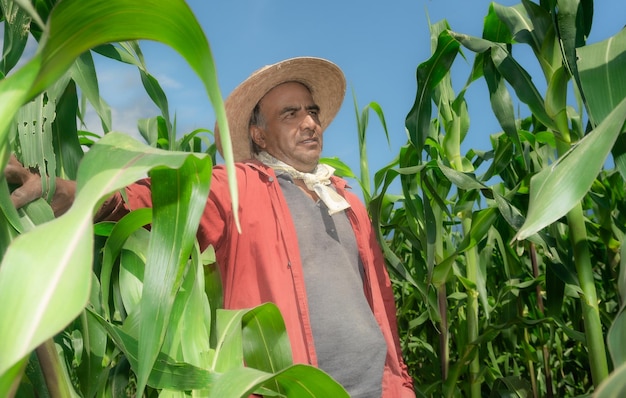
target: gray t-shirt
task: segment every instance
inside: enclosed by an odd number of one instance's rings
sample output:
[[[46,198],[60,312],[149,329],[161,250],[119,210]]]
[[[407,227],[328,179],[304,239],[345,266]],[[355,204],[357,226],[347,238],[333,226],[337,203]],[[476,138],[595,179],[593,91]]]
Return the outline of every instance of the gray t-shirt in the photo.
[[[319,367],[340,383],[353,398],[379,398],[382,393],[382,376],[387,349],[386,343],[364,294],[362,273],[363,269],[358,253],[354,232],[344,211],[330,216],[327,208],[322,201],[313,202],[293,181],[289,175],[279,174],[278,180],[295,223],[302,263],[312,330]]]

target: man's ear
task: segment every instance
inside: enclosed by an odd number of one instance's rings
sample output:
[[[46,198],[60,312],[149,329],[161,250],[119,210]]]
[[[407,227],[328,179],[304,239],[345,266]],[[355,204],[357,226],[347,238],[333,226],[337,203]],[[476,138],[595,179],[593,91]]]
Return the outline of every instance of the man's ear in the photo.
[[[264,133],[263,129],[258,126],[254,125],[251,125],[249,131],[250,136],[254,143],[260,147],[260,148],[265,149],[266,146],[265,141]]]

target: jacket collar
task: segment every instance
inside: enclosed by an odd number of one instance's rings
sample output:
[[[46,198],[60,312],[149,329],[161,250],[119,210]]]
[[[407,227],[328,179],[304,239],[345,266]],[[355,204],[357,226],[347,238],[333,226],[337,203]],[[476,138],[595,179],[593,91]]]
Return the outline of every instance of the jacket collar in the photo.
[[[265,179],[276,178],[275,172],[272,168],[268,166],[256,159],[249,159],[241,162],[258,171]],[[331,176],[331,182],[337,189],[342,190],[350,187],[345,180],[341,178],[336,176]]]

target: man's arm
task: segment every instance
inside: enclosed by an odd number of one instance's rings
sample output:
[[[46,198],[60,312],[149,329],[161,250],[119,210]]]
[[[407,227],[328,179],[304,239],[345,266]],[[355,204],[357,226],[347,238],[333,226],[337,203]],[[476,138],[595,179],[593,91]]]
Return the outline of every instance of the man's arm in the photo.
[[[18,209],[35,200],[42,196],[42,189],[41,176],[36,172],[26,168],[18,161],[16,157],[12,154],[4,171],[5,177],[8,183],[18,185],[18,187],[11,194],[11,199],[14,206]],[[56,187],[51,204],[52,210],[57,217],[65,213],[70,207],[74,200],[76,189],[76,183],[70,180],[66,180],[56,177]]]

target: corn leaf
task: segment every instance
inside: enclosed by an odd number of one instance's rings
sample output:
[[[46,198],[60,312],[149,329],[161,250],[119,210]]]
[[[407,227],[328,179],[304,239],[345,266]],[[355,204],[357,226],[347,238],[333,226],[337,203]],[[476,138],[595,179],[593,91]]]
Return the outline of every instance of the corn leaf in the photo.
[[[106,103],[99,93],[99,87],[93,58],[90,52],[85,52],[76,59],[70,70],[72,78],[80,88],[82,93],[88,100],[100,118],[104,133],[111,131],[112,126],[111,113],[110,107]]]
[[[179,169],[157,168],[151,172],[152,182],[151,191],[152,195],[153,215],[152,229],[145,269],[140,313],[141,321],[139,343],[138,391],[142,391],[163,343],[175,298],[181,285],[198,227],[208,196],[211,168],[210,161],[201,161],[194,157],[188,157],[184,166]]]
[[[103,249],[103,256],[100,275],[102,297],[103,313],[106,320],[110,320],[109,301],[109,296],[111,279],[114,262],[120,254],[122,247],[129,237],[133,233],[138,229],[148,224],[152,221],[152,213],[149,208],[134,210],[125,216],[113,226],[108,238]]]
[[[0,375],[41,343],[61,330],[81,312],[88,300],[90,289],[93,240],[92,216],[95,208],[111,193],[135,181],[156,166],[179,168],[191,154],[166,152],[145,146],[126,135],[113,133],[106,136],[87,153],[80,168],[77,183],[77,195],[74,204],[67,213],[16,238],[7,250],[0,266],[0,316],[0,353]],[[105,168],[108,163],[113,168]]]
[[[626,77],[623,73],[626,67],[626,28],[617,34],[599,43],[588,45],[577,50],[580,78],[587,102],[588,100],[590,116],[595,125],[601,123],[608,115],[626,96]]]
[[[407,115],[405,123],[408,131],[411,142],[417,149],[420,153],[430,130],[430,125],[432,109],[432,99],[431,95],[434,89],[448,73],[451,66],[455,58],[459,51],[459,43],[452,37],[448,31],[444,31],[437,37],[437,46],[431,58],[418,66],[417,72],[418,92],[413,106]]]
[[[285,397],[311,398],[316,397],[331,397],[335,398],[348,397],[344,389],[321,370],[305,365],[294,365],[274,375],[252,368],[241,367],[221,375],[212,388],[209,398],[237,397],[247,396],[256,391],[258,387],[274,380],[280,384]]]
[[[615,35],[601,42],[583,47],[576,50],[579,59],[578,68],[582,88],[587,101],[591,122],[598,125],[620,101],[626,97],[626,77],[624,73],[626,69],[626,28]],[[615,145],[612,152],[615,163],[621,174],[626,178],[626,137],[622,136],[620,140],[620,145]]]
[[[580,202],[591,186],[604,164],[606,159],[623,127],[626,117],[626,100],[624,98],[604,120],[600,125],[586,136],[555,163],[546,167],[531,179],[528,215],[523,225],[518,232],[515,239],[521,240],[526,238],[565,215],[576,203]]]
[[[167,389],[188,390],[203,389],[209,387],[220,375],[189,364],[178,362],[169,357],[161,353],[158,358],[148,378],[148,383],[151,387]],[[107,322],[102,318],[89,310],[88,314],[104,326],[115,344],[125,355],[133,369],[137,369],[138,365],[138,344],[137,339],[127,333],[121,328]]]
[[[57,4],[53,10],[36,54],[27,64],[10,76],[0,81],[0,101],[3,105],[0,109],[0,157],[3,165],[7,158],[5,146],[8,142],[9,127],[17,110],[26,102],[52,84],[64,74],[81,54],[94,47],[107,43],[135,39],[144,39],[158,41],[171,46],[183,56],[202,81],[215,110],[223,146],[224,157],[228,173],[234,210],[238,207],[231,145],[229,132],[212,56],[208,42],[201,28],[187,4],[182,0],[162,1],[150,0],[66,0]],[[236,223],[239,228],[239,222],[237,218]]]
[[[251,367],[271,373],[275,373],[293,364],[290,344],[283,319],[277,307],[271,303],[267,303],[251,310],[244,315],[242,319],[243,335],[243,347],[245,363]]]
[[[593,396],[596,398],[611,398],[622,397],[626,395],[626,363],[624,363],[614,370],[607,379],[604,380],[598,387]]]
[[[613,363],[616,368],[623,364],[626,364],[626,345],[623,344],[623,338],[626,334],[626,245],[622,243],[619,277],[617,281],[621,302],[622,303],[618,313],[614,321],[609,330],[607,337],[607,344]]]
[[[241,319],[245,314],[246,310],[226,310],[218,309],[216,312],[216,329],[215,327],[216,340],[215,355],[210,365],[210,369],[219,372],[224,372],[239,367],[243,362],[242,340]]]
[[[517,130],[513,101],[506,87],[505,82],[502,76],[495,67],[491,58],[485,56],[483,67],[484,75],[489,91],[489,96],[492,109],[500,125],[505,133],[509,136],[511,140],[517,148],[521,148],[521,142]]]

